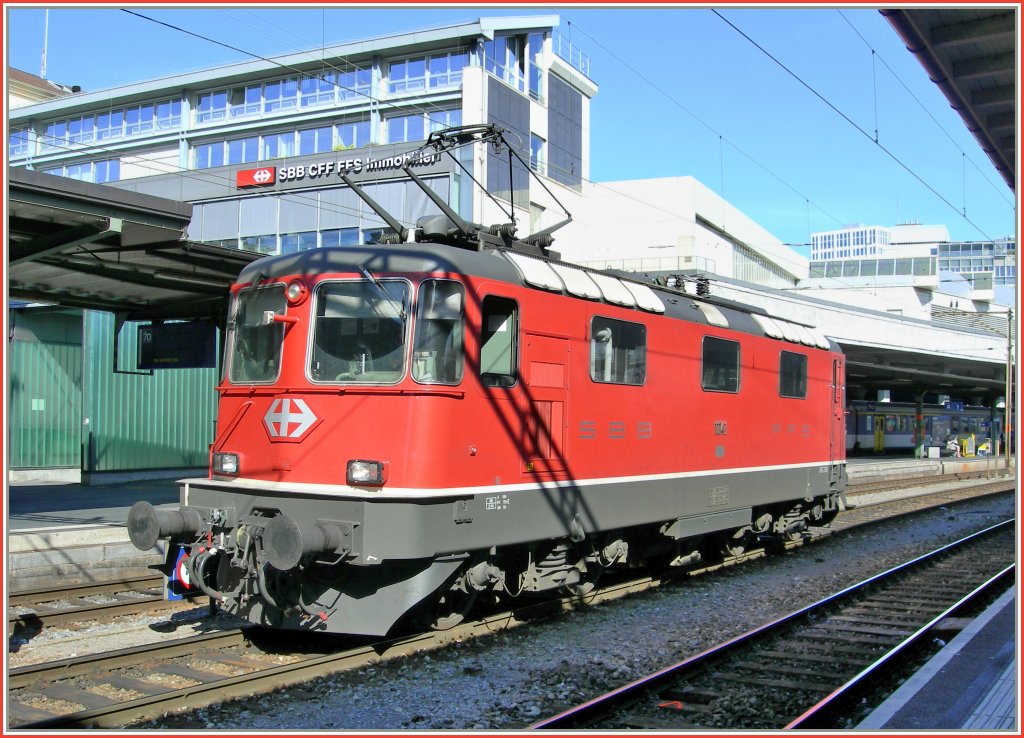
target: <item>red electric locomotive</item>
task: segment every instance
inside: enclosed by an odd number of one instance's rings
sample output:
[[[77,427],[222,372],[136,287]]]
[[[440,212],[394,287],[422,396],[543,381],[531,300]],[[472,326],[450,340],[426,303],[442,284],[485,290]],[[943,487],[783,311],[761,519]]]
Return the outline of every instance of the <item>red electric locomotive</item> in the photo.
[[[741,549],[753,535],[790,536],[833,519],[846,483],[842,353],[818,332],[752,310],[641,280],[585,269],[550,258],[547,235],[516,242],[507,228],[487,230],[461,220],[440,201],[444,216],[421,220],[415,243],[322,249],[262,259],[245,268],[233,289],[210,478],[182,480],[179,510],[157,509],[139,502],[127,518],[130,537],[144,551],[167,538],[167,574],[181,556],[188,580],[228,611],[272,627],[382,636],[401,621],[446,628],[459,621],[480,594],[507,599],[550,590],[585,592],[606,567],[678,563]]]

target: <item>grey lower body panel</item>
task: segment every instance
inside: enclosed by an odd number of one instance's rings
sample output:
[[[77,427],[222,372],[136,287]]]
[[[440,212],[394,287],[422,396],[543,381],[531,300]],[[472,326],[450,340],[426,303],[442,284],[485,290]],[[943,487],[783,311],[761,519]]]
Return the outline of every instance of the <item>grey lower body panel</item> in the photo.
[[[434,497],[411,499],[321,496],[306,492],[260,493],[251,489],[231,490],[228,485],[205,486],[203,480],[189,480],[187,496],[183,488],[182,504],[194,508],[232,508],[241,516],[253,508],[275,509],[295,519],[300,525],[311,525],[321,521],[342,521],[354,525],[352,554],[356,562],[371,565],[384,561],[428,558],[526,542],[565,537],[580,529],[586,534],[687,519],[691,530],[706,532],[748,523],[750,509],[791,500],[807,499],[830,494],[828,465],[745,472],[726,472],[667,479],[614,480],[582,484],[540,483],[533,489],[495,490],[461,496],[456,489]]]

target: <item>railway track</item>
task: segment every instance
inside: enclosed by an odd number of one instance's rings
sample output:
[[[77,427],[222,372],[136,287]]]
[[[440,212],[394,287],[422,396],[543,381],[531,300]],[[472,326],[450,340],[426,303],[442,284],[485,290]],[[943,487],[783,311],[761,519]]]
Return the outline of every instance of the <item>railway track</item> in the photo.
[[[236,630],[31,666],[10,669],[8,682],[11,725],[20,728],[114,727],[155,717],[181,707],[198,707],[243,695],[261,693],[321,676],[393,658],[513,626],[581,605],[579,598],[571,597],[490,615],[442,633],[422,634],[386,642],[353,644],[332,641],[336,653],[275,652],[275,646],[250,637],[252,631]],[[617,583],[586,596],[585,605],[618,598],[661,585],[665,578],[643,577]],[[753,550],[727,561],[695,566],[666,577],[673,580],[767,555],[764,550]],[[807,539],[832,534],[826,529],[813,529]],[[800,546],[802,542],[785,542],[785,549]]]
[[[159,576],[145,576],[132,579],[70,585],[65,587],[31,590],[8,594],[8,635],[38,631],[45,627],[78,622],[114,619],[125,615],[160,612],[194,607],[201,598],[189,598],[178,601],[165,600],[163,594],[163,579]]]
[[[836,729],[850,706],[913,659],[944,621],[993,598],[1014,583],[1014,520],[1010,520],[924,555],[721,645],[531,726],[535,729],[545,729],[769,730],[788,728]]]
[[[321,636],[309,641],[321,649],[335,647],[337,651],[305,653],[296,650],[295,633],[266,632],[258,628],[242,628],[12,669],[8,673],[8,713],[11,727],[23,729],[109,728],[157,716],[184,706],[195,707],[296,684],[336,672],[407,655],[511,627],[580,606],[580,597],[566,597],[492,614],[446,631],[416,634],[387,641],[356,642]],[[619,598],[658,585],[660,579],[643,577],[611,585],[586,597],[588,605]]]

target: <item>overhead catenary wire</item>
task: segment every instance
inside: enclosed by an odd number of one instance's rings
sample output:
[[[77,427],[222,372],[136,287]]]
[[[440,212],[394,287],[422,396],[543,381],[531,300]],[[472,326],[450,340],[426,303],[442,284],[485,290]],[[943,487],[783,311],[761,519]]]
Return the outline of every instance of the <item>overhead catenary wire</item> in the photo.
[[[126,10],[125,12],[138,16],[141,18],[155,22],[173,29],[177,31],[189,34],[197,37],[209,42],[221,45],[240,53],[246,54],[253,57],[267,61],[267,62],[283,68],[292,70],[297,72],[306,76],[317,76],[315,75],[311,75],[307,72],[302,70],[295,67],[291,67],[285,64],[280,63],[268,58],[261,55],[246,51],[230,45],[229,44],[225,44],[214,39],[179,28],[170,24],[155,20],[141,14]],[[773,255],[772,261],[787,263],[791,265],[799,266],[802,262],[796,259],[788,260],[778,255]],[[760,166],[770,173],[770,171],[762,165],[733,144],[725,139],[726,138],[719,133],[721,142],[727,142],[735,148],[753,161]],[[371,100],[381,104],[388,105],[394,104],[387,101],[382,101],[376,98],[369,96],[362,92],[357,90],[356,92],[370,98]],[[604,186],[600,183],[594,182],[581,177],[580,176],[580,180],[589,184],[599,187]],[[316,59],[314,60],[325,64],[325,66],[335,68],[333,69],[338,69],[338,67],[333,67],[323,59]],[[684,218],[682,219],[693,223],[696,225],[701,225],[694,219]],[[414,106],[403,103],[402,107],[406,109],[414,109]],[[346,89],[352,89],[339,84],[335,82],[331,82],[337,86]],[[348,208],[346,208],[342,211],[357,212],[357,210]],[[630,197],[622,193],[616,191],[616,194],[623,197]],[[674,217],[679,217],[677,213],[669,213],[668,211],[664,211]],[[809,206],[811,202],[809,198],[805,198],[805,203]],[[643,79],[645,78],[633,69],[630,67],[631,70]],[[752,246],[756,246],[757,244],[748,243],[743,245]],[[309,202],[315,202],[315,198],[309,198]],[[707,124],[697,118],[700,122],[707,126]],[[175,169],[171,171],[181,172],[181,170]],[[296,197],[296,194],[290,194],[291,197]],[[336,58],[344,59],[343,55]],[[98,146],[95,150],[102,150]],[[796,192],[796,190],[791,187],[789,188]],[[841,222],[837,217],[836,220],[837,222]],[[202,170],[190,170],[198,172]],[[688,109],[687,112],[693,115]],[[680,105],[685,111],[685,107]],[[646,203],[644,204],[650,205],[650,203]],[[187,174],[182,176],[188,176]],[[784,181],[783,184],[787,184]],[[724,181],[723,186],[724,188]]]
[[[712,12],[738,33],[799,83],[855,129],[871,141],[872,136],[827,98],[792,70],[773,54],[756,41],[716,9],[712,9]],[[940,193],[920,175],[888,148],[877,141],[873,141],[877,147],[908,173],[972,226],[988,240],[994,240],[984,229],[957,209],[947,198]]]
[[[907,84],[869,42],[860,31],[841,10],[837,8],[838,13],[871,52],[873,61],[876,57],[912,99],[932,121],[935,125],[949,140],[953,145],[991,187],[993,191],[1001,197],[1008,205],[1013,206],[1013,202],[1006,197],[1005,188],[998,187],[991,179],[978,165],[973,158],[969,157],[957,141],[942,125],[931,112],[913,92]],[[876,136],[877,134],[877,107],[876,109]]]

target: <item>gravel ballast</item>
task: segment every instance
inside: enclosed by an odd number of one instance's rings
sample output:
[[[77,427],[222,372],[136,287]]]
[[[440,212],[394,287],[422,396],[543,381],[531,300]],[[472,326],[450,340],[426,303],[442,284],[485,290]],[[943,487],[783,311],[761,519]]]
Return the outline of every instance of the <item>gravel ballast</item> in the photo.
[[[681,660],[943,544],[1015,514],[1013,498],[1007,495],[999,499],[981,499],[867,527],[852,529],[795,550],[729,567],[656,590],[450,646],[312,681],[300,686],[131,725],[132,729],[317,730],[516,730]]]

